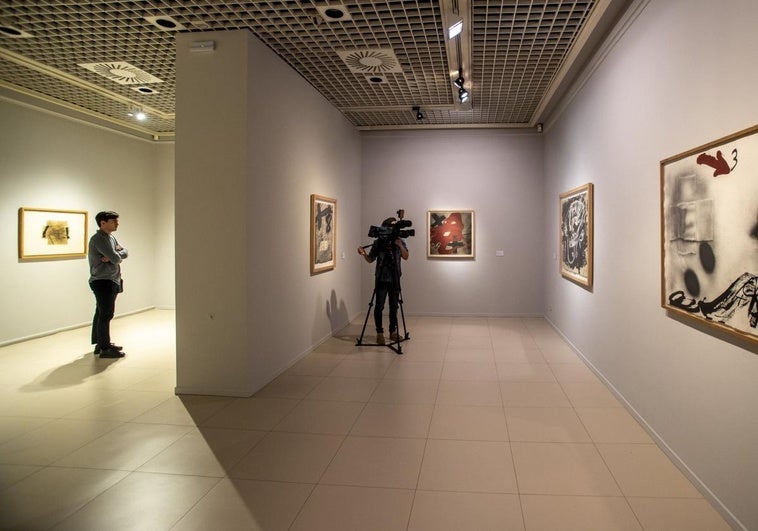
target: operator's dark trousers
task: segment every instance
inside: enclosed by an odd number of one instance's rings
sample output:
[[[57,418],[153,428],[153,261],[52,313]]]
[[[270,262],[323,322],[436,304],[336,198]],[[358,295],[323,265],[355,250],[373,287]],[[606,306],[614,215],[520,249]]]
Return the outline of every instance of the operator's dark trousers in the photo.
[[[398,326],[397,314],[399,302],[399,295],[400,291],[398,286],[391,282],[385,282],[377,281],[375,284],[376,303],[374,311],[374,317],[377,334],[383,333],[382,315],[386,298],[389,297],[389,323],[390,332],[397,332]]]
[[[89,283],[96,299],[96,308],[93,320],[92,329],[91,342],[102,349],[108,348],[111,344],[110,331],[110,324],[115,312],[115,304],[116,298],[120,290],[120,286],[112,281],[108,280],[95,280]]]

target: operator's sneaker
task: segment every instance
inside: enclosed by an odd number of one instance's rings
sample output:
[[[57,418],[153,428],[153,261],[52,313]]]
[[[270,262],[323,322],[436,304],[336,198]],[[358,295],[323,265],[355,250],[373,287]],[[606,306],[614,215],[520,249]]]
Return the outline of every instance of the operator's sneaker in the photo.
[[[376,339],[376,343],[379,345],[385,345],[385,339],[383,333],[378,333]]]
[[[392,342],[396,342],[400,341],[400,337],[398,333],[396,331],[390,333],[390,339]]]

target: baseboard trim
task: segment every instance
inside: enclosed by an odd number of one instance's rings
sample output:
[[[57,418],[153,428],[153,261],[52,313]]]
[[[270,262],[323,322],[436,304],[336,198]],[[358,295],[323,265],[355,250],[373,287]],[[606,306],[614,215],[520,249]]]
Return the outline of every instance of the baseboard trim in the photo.
[[[62,332],[76,329],[91,326],[93,322],[90,321],[86,322],[78,323],[55,329],[41,332],[31,335],[0,342],[0,348],[10,345],[15,344],[56,334]],[[119,314],[113,317],[116,319],[133,315],[154,309],[154,306],[147,307]]]
[[[745,531],[749,531],[747,527],[743,524],[699,477],[664,439],[645,419],[613,384],[568,338],[548,317],[543,317],[561,337],[607,387],[624,406],[627,410],[640,424],[651,437],[659,448],[666,454],[677,467],[693,484],[733,528]]]

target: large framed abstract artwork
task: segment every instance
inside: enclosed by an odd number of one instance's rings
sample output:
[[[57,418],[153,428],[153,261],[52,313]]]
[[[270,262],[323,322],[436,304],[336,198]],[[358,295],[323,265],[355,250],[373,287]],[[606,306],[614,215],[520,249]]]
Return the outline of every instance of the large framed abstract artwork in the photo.
[[[475,222],[473,210],[428,210],[427,215],[427,258],[434,258],[471,259],[475,258]]]
[[[75,210],[61,210],[21,207],[18,212],[19,217],[18,226],[19,230],[18,245],[19,259],[23,261],[68,258],[79,258],[87,256],[87,232],[88,212]]]
[[[312,193],[310,211],[310,265],[311,275],[313,275],[334,269],[336,264],[336,244],[337,200]]]
[[[758,343],[758,125],[664,160],[660,162],[661,208],[661,303],[664,308],[690,322],[696,321],[708,328],[716,328],[727,334]]]
[[[593,183],[588,183],[563,193],[559,197],[560,272],[563,277],[588,288],[592,288],[593,278]]]

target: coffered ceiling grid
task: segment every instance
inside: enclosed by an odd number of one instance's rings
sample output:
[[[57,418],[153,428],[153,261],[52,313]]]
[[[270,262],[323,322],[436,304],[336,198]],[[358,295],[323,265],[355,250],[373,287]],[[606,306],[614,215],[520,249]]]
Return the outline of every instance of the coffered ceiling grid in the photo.
[[[459,65],[449,65],[442,3],[457,0],[345,0],[342,4],[349,11],[350,20],[324,21],[316,6],[339,6],[339,1],[317,2],[305,0],[201,1],[24,1],[6,0],[0,3],[0,26],[10,26],[31,34],[32,38],[11,38],[0,33],[0,79],[3,87],[41,94],[62,102],[69,108],[79,108],[126,123],[130,104],[158,111],[141,124],[159,135],[173,133],[175,90],[175,34],[150,23],[145,17],[169,16],[189,32],[248,29],[286,62],[359,128],[466,127],[523,127],[535,124],[536,114],[597,4],[625,5],[628,0],[470,0],[470,12],[461,14],[469,23],[472,63],[466,67],[474,103],[470,109],[455,108],[450,75]],[[372,83],[367,75],[352,72],[337,52],[391,49],[402,72],[383,72],[381,82]],[[77,65],[102,62],[125,62],[163,81],[149,84],[157,94],[139,94],[133,85],[121,85]],[[418,122],[410,108],[421,105],[426,118]]]
[[[510,122],[517,123],[529,121],[595,4],[594,0],[564,2],[560,1],[523,1],[505,2],[488,0],[473,3],[473,35],[474,79],[477,91],[482,120],[489,123]]]

